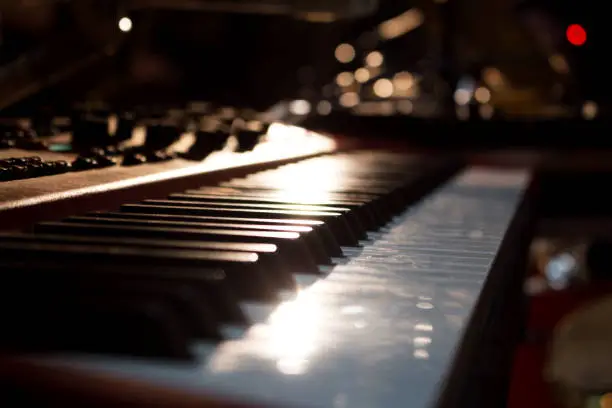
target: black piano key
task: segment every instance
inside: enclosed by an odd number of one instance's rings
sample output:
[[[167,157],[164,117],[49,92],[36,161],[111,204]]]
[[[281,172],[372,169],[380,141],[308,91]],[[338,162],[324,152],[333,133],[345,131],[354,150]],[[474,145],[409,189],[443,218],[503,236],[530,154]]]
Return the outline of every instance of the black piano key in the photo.
[[[276,225],[299,226],[308,226],[314,229],[318,232],[319,237],[323,242],[328,253],[335,257],[342,257],[343,255],[341,248],[328,226],[324,222],[319,220],[297,219],[246,218],[234,217],[200,216],[176,214],[170,214],[119,212],[93,212],[87,215],[109,218],[118,218],[188,222],[198,223],[202,222],[225,223],[243,223],[253,225]]]
[[[239,194],[231,195],[218,195],[201,192],[197,190],[189,190],[184,193],[170,195],[169,199],[184,201],[206,201],[229,202],[272,204],[282,204],[305,205],[340,207],[347,208],[358,214],[362,223],[367,230],[373,230],[385,224],[387,220],[383,219],[378,213],[367,207],[367,203],[354,201],[330,201],[319,200],[316,202],[305,202],[303,203],[277,197]]]
[[[62,328],[54,327],[54,333],[59,336],[60,345],[65,344],[64,349],[72,351],[104,352],[112,354],[125,354],[137,356],[182,359],[190,359],[192,355],[190,349],[190,338],[180,325],[180,317],[173,311],[171,306],[162,300],[143,296],[138,298],[114,295],[113,300],[105,296],[97,297],[83,293],[80,298],[65,298],[60,301],[66,307],[60,307],[56,316],[64,324]],[[50,309],[55,309],[56,303]]]
[[[161,265],[131,265],[127,267],[109,264],[87,264],[67,263],[61,260],[55,261],[47,259],[40,261],[36,258],[30,260],[18,259],[8,257],[0,260],[0,268],[5,271],[3,284],[0,288],[0,301],[11,296],[7,295],[28,293],[34,283],[34,288],[40,288],[45,293],[54,294],[53,288],[74,287],[75,285],[94,284],[119,286],[127,282],[162,285],[168,287],[186,286],[195,292],[209,307],[219,321],[232,324],[245,325],[250,323],[240,306],[232,287],[223,271],[203,268],[173,268]]]
[[[264,270],[273,276],[280,288],[287,290],[295,290],[297,286],[295,279],[290,270],[285,266],[289,264],[285,255],[280,253],[276,245],[270,244],[237,243],[225,242],[199,242],[187,241],[129,238],[62,235],[15,233],[0,233],[0,242],[43,242],[100,246],[108,246],[113,245],[143,247],[153,251],[159,248],[171,250],[218,251],[252,252],[258,254],[259,262]]]
[[[0,345],[4,348],[32,351],[43,351],[64,350],[128,355],[135,356],[181,359],[191,358],[189,337],[182,329],[179,323],[180,318],[162,300],[143,297],[138,298],[118,296],[112,298],[95,296],[84,293],[71,296],[41,298],[34,304],[21,303],[17,300],[10,309],[6,296],[2,301],[4,310],[0,314],[3,318],[4,333],[0,338]],[[16,306],[19,313],[11,316]]]
[[[189,289],[174,287],[170,288],[153,285],[141,282],[136,283],[122,282],[114,285],[110,282],[96,282],[90,281],[83,284],[75,285],[65,284],[60,287],[53,287],[54,297],[47,300],[54,303],[54,298],[61,297],[62,301],[70,300],[77,308],[85,300],[96,298],[101,303],[108,299],[112,300],[123,299],[132,304],[138,304],[142,302],[151,302],[162,303],[165,309],[172,312],[175,325],[180,326],[183,336],[192,339],[204,339],[208,341],[218,341],[222,339],[217,322],[212,319],[210,314],[202,299],[197,298],[194,292],[190,293]]]
[[[149,204],[128,204],[121,206],[121,212],[140,213],[167,214],[175,214],[201,216],[224,216],[248,218],[250,217],[265,218],[290,219],[317,219],[325,222],[340,245],[353,246],[358,246],[359,242],[346,222],[341,213],[304,211],[274,210],[243,208],[222,208],[194,206],[157,205]]]
[[[67,264],[78,264],[85,267],[89,264],[99,264],[116,265],[128,268],[134,265],[147,265],[152,264],[177,269],[183,266],[198,268],[219,269],[225,273],[237,294],[244,299],[253,300],[273,301],[277,299],[271,278],[256,264],[258,256],[253,253],[198,251],[171,250],[159,249],[151,252],[145,248],[114,246],[96,247],[73,244],[73,245],[33,242],[35,243],[10,243],[0,242],[0,257],[6,260],[12,258],[30,259],[57,261]]]
[[[279,255],[280,251],[274,254],[267,253],[259,254],[259,261],[263,269],[272,276],[273,276],[278,288],[288,292],[296,292],[299,288],[295,276],[288,266],[292,262],[287,261],[287,257]]]
[[[59,293],[65,296],[69,289],[89,295],[94,295],[107,297],[124,296],[128,298],[144,297],[164,300],[175,312],[176,316],[180,317],[182,325],[190,337],[210,341],[221,341],[223,337],[220,331],[219,322],[210,308],[196,290],[184,285],[170,287],[153,282],[123,281],[117,283],[110,281],[94,282],[90,281],[72,288],[68,284],[61,288]]]
[[[111,279],[98,279],[90,277],[90,279],[63,281],[59,284],[46,285],[45,287],[52,297],[65,299],[75,295],[82,297],[87,296],[105,297],[111,299],[119,297],[124,297],[130,299],[137,299],[141,298],[162,300],[173,310],[190,336],[199,339],[205,339],[209,341],[219,341],[223,339],[219,328],[219,322],[212,309],[198,291],[188,285],[168,285],[152,281],[148,282],[131,279],[123,279],[119,281]]]
[[[93,223],[107,225],[155,226],[181,228],[183,227],[196,229],[200,228],[205,229],[215,229],[255,231],[255,230],[268,231],[289,232],[301,234],[301,238],[308,247],[310,251],[314,256],[316,262],[322,265],[326,265],[331,264],[331,254],[328,254],[323,243],[319,238],[316,231],[312,227],[302,226],[270,225],[259,225],[232,223],[196,223],[172,221],[154,220],[146,220],[123,218],[116,217],[112,218],[107,218],[102,214],[94,216],[80,216],[70,217],[63,220],[64,222],[87,223]]]
[[[277,245],[281,251],[285,251],[291,263],[287,266],[297,273],[320,274],[319,269],[308,249],[299,239],[299,234],[295,233],[270,232],[266,231],[236,231],[216,229],[197,229],[162,227],[101,225],[85,223],[73,223],[47,222],[35,225],[34,230],[39,232],[96,236],[106,236],[187,240],[196,241],[266,243],[271,243]],[[228,261],[232,259],[228,256]]]

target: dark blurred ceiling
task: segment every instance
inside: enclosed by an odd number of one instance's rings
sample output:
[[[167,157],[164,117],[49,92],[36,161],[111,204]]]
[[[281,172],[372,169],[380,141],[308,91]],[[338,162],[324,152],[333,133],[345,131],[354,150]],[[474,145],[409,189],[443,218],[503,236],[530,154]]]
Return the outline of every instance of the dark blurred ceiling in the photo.
[[[587,26],[590,34],[598,32],[600,44],[608,44],[600,39],[604,34],[595,3],[588,1],[578,4],[569,1],[531,0],[519,4],[517,0],[381,0],[378,12],[369,17],[326,24],[318,24],[277,16],[158,10],[131,14],[135,27],[116,47],[103,49],[95,61],[67,75],[59,86],[49,87],[19,105],[23,107],[39,105],[42,101],[57,107],[81,99],[102,99],[121,105],[191,99],[203,99],[263,109],[281,99],[299,97],[306,81],[309,89],[320,89],[332,80],[340,68],[333,57],[335,47],[344,40],[353,42],[381,22],[416,6],[424,12],[425,22],[420,28],[384,46],[396,65],[416,66],[421,58],[434,56],[442,66],[458,75],[467,74],[478,77],[485,70],[498,72],[504,80],[493,90],[493,102],[502,109],[519,114],[539,114],[560,103],[561,88],[567,97],[578,101],[588,97],[605,99],[609,94],[601,54],[591,40],[580,50],[569,47],[563,40],[564,28],[576,19]],[[4,41],[5,59],[25,48],[45,47],[63,32],[98,51],[107,26],[116,28],[116,4],[107,1],[103,10],[95,9],[101,3],[95,0],[80,0],[76,9],[70,1],[60,2],[59,11],[40,6],[45,2],[29,2],[28,8],[5,13]],[[74,47],[68,42],[64,53],[69,54]],[[3,96],[11,89],[0,83]],[[34,70],[31,75],[44,75],[43,71]]]
[[[499,70],[505,78],[505,86],[497,90],[496,95],[497,105],[513,111],[538,111],[540,107],[552,103],[551,92],[552,87],[563,79],[551,69],[548,59],[550,52],[535,40],[534,36],[521,21],[517,12],[515,0],[461,0],[457,8],[457,29],[456,50],[460,66],[466,68],[475,65],[480,68],[493,67]]]

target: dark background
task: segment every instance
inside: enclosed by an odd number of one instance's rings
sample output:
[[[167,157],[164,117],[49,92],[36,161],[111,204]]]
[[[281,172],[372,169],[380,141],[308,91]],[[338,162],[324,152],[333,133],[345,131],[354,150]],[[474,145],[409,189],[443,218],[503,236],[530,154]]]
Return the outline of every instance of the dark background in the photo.
[[[284,16],[276,16],[161,10],[145,10],[130,14],[135,26],[127,36],[117,32],[116,21],[122,14],[117,2],[83,1],[31,2],[26,6],[3,6],[1,62],[9,66],[18,59],[47,52],[46,59],[34,68],[21,70],[20,78],[26,83],[38,81],[35,92],[16,93],[18,81],[8,74],[0,75],[0,103],[5,114],[44,109],[60,111],[81,100],[102,100],[117,106],[132,106],[140,104],[170,104],[197,99],[262,110],[283,99],[303,98],[316,100],[324,87],[344,68],[334,58],[334,48],[343,41],[355,42],[379,23],[414,7],[423,10],[426,20],[423,26],[399,38],[377,46],[384,53],[391,68],[440,76],[452,90],[457,79],[466,74],[477,76],[485,66],[496,66],[511,80],[514,90],[520,89],[522,96],[515,103],[520,109],[555,104],[578,107],[586,100],[595,100],[604,110],[610,101],[610,81],[608,59],[610,34],[605,2],[590,1],[514,0],[450,0],[446,2],[382,0],[376,15],[326,24],[305,22]],[[572,23],[582,24],[588,32],[588,41],[583,47],[573,47],[565,40],[565,28]],[[552,54],[561,54],[569,61],[570,72],[565,75],[556,74],[547,61]],[[39,83],[55,64],[68,73],[60,81]],[[96,54],[95,63],[79,64],[89,54]],[[561,96],[551,90],[563,88]],[[501,104],[498,109],[515,109]],[[21,96],[8,99],[14,92]]]

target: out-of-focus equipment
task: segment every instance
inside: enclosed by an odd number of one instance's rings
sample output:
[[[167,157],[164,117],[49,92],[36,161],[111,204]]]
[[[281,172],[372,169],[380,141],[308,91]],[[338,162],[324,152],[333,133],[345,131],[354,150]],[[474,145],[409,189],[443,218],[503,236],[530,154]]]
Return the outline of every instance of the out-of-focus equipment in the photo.
[[[137,9],[164,9],[198,11],[217,11],[237,13],[246,13],[269,14],[287,15],[313,22],[331,22],[342,19],[366,17],[375,12],[378,6],[378,0],[341,0],[321,1],[299,0],[266,0],[262,1],[252,0],[229,1],[219,0],[126,0],[121,4],[126,10]]]

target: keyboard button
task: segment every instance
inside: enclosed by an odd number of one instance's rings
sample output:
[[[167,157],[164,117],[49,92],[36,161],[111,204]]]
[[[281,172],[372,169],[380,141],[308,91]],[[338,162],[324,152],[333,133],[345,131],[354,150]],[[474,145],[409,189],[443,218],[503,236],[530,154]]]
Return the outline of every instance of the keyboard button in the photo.
[[[133,166],[143,164],[147,162],[146,156],[142,154],[134,152],[129,152],[124,155],[123,160],[121,164],[124,166]]]
[[[28,167],[30,166],[22,165],[15,165],[13,166],[12,167],[12,176],[14,180],[25,179],[29,178],[34,176],[33,170]]]
[[[52,161],[44,163],[52,166],[52,168],[53,172],[57,174],[66,172],[70,170],[71,169],[71,165],[66,161],[62,160],[57,160],[59,161]]]
[[[96,159],[92,157],[86,157],[80,156],[71,163],[71,168],[76,171],[80,171],[94,169],[100,167]]]
[[[174,158],[173,155],[166,152],[162,150],[157,150],[159,151],[154,151],[146,152],[145,154],[147,162],[152,163],[162,162],[171,160]]]
[[[13,169],[10,167],[0,167],[0,181],[9,181],[13,179]]]

